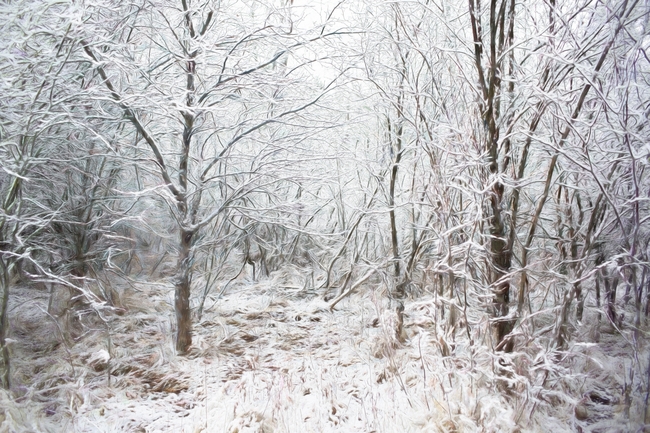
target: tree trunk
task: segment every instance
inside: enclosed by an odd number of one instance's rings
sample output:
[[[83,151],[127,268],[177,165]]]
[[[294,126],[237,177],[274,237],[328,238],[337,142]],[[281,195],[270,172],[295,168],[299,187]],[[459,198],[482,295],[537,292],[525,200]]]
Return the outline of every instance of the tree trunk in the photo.
[[[175,309],[177,326],[176,335],[176,351],[180,354],[186,354],[192,343],[192,327],[190,303],[191,281],[191,246],[193,237],[196,232],[181,229],[181,234],[179,255],[178,262],[178,274],[175,289]]]
[[[564,348],[567,340],[568,332],[567,326],[568,324],[570,307],[575,296],[575,284],[571,288],[565,289],[562,305],[559,313],[556,319],[555,330],[555,340],[556,348],[560,349]]]
[[[10,365],[9,352],[6,344],[6,335],[8,328],[8,308],[7,310],[9,289],[8,267],[5,262],[4,258],[0,257],[0,386],[5,389],[10,389]]]
[[[490,250],[493,268],[492,272],[493,276],[492,280],[494,296],[493,304],[494,310],[494,315],[497,320],[495,327],[497,346],[506,352],[511,352],[513,347],[512,340],[504,341],[506,337],[513,329],[514,323],[512,319],[505,319],[509,314],[510,292],[510,279],[508,275],[511,265],[511,254],[507,244],[505,226],[502,219],[501,209],[503,198],[503,185],[498,181],[493,190],[490,202],[491,206],[492,215],[490,219],[490,233],[491,237],[490,246]]]
[[[605,276],[605,287],[606,311],[606,315],[612,324],[617,324],[617,316],[615,304],[616,300],[616,294],[618,283],[618,277],[614,276],[610,276],[606,271]]]
[[[494,182],[489,194],[489,206],[490,210],[489,225],[490,242],[489,247],[491,270],[490,284],[493,296],[491,313],[495,319],[494,331],[497,349],[509,352],[513,349],[513,340],[505,338],[514,327],[514,320],[509,318],[510,288],[510,280],[509,273],[511,269],[512,253],[509,246],[503,211],[505,205],[504,196],[505,185],[499,180],[500,173],[499,164],[501,126],[502,122],[501,109],[501,99],[503,95],[502,82],[505,58],[502,54],[513,43],[510,28],[514,19],[514,2],[510,2],[510,9],[507,14],[510,25],[505,25],[507,8],[505,0],[499,5],[497,0],[491,0],[489,7],[489,38],[487,42],[483,40],[483,33],[480,15],[480,2],[476,0],[469,0],[470,20],[474,44],[474,59],[482,98],[480,102],[481,116],[485,134],[485,149],[487,156],[487,169]],[[488,66],[483,66],[484,48],[489,52],[485,54]],[[508,86],[509,93],[514,90],[513,86]],[[508,165],[504,162],[504,169]]]
[[[389,196],[389,213],[391,232],[391,247],[392,247],[394,274],[396,286],[396,296],[400,298],[404,296],[404,285],[400,278],[401,274],[400,263],[400,258],[398,238],[396,222],[395,207],[395,190],[398,174],[398,170],[402,155],[402,137],[403,131],[401,106],[402,108],[401,95],[398,99],[398,118],[399,124],[396,129],[394,140],[394,148],[395,156],[390,173]],[[390,119],[387,126],[392,139],[392,131]]]

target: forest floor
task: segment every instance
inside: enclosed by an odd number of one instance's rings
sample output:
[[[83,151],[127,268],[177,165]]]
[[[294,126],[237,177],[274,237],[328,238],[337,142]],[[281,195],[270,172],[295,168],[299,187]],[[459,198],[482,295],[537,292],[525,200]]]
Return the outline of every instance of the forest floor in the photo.
[[[429,294],[405,302],[402,343],[396,334],[399,318],[382,289],[365,288],[340,302],[332,312],[322,298],[291,283],[301,280],[297,269],[257,283],[243,281],[218,299],[209,297],[203,317],[194,325],[194,346],[189,356],[180,357],[173,354],[173,290],[169,284],[137,283],[122,296],[123,315],[107,315],[74,344],[62,344],[59,323],[47,313],[47,293],[26,287],[12,298],[11,307],[22,314],[12,316],[13,391],[0,394],[0,432],[222,432],[226,433],[297,432],[536,432],[618,432],[645,431],[642,422],[647,400],[639,371],[648,366],[647,342],[643,342],[644,354],[630,350],[629,333],[603,333],[596,345],[591,331],[577,332],[571,347],[561,354],[543,350],[536,341],[528,344],[536,350],[521,351],[506,358],[487,349],[486,335],[468,333],[461,318],[453,331],[447,330],[448,319],[436,320],[441,299]]]

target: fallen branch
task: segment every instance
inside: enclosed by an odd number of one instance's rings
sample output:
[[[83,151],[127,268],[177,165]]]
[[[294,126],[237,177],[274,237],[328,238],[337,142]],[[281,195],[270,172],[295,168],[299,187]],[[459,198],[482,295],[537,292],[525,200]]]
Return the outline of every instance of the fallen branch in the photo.
[[[332,302],[329,308],[331,312],[336,305],[336,304],[349,295],[359,286],[369,279],[376,270],[377,269],[371,269],[362,277],[346,291],[341,294],[336,298]]]

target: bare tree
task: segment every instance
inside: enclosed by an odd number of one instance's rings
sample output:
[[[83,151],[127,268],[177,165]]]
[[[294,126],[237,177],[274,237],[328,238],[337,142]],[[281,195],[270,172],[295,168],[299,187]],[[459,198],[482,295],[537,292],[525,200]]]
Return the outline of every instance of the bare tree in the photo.
[[[275,180],[267,167],[276,159],[282,159],[287,153],[286,143],[291,140],[287,122],[314,105],[328,90],[331,84],[289,99],[277,91],[278,87],[288,86],[300,77],[301,60],[295,54],[304,46],[332,35],[323,28],[311,35],[296,31],[289,7],[275,8],[260,3],[251,8],[220,2],[195,3],[184,1],[148,3],[141,7],[110,4],[99,6],[89,13],[93,21],[101,26],[101,37],[89,25],[85,36],[79,35],[79,44],[97,72],[97,96],[105,95],[117,104],[141,141],[150,149],[162,183],[168,194],[174,220],[178,228],[178,259],[175,285],[176,349],[180,354],[188,352],[191,342],[190,295],[194,262],[194,245],[198,232],[261,185]],[[106,11],[118,8],[126,18],[106,27]],[[287,67],[288,58],[297,63]],[[141,52],[142,43],[150,48]]]

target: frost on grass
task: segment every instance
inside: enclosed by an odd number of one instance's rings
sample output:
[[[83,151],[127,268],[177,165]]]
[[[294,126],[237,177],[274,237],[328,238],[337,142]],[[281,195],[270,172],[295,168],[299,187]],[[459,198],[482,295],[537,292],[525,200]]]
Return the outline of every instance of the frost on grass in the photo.
[[[200,322],[195,324],[195,344],[189,357],[176,357],[172,350],[172,287],[162,284],[138,284],[124,296],[125,315],[105,315],[105,323],[88,320],[77,342],[61,342],[57,335],[57,324],[41,308],[46,300],[34,291],[13,302],[30,302],[35,306],[14,320],[15,399],[0,393],[0,432],[62,431],[85,432],[353,432],[577,431],[633,431],[641,427],[643,396],[629,385],[637,361],[647,368],[647,355],[632,353],[628,335],[600,332],[600,343],[592,342],[593,332],[577,333],[574,343],[564,353],[547,350],[542,339],[511,355],[499,355],[490,350],[485,316],[463,317],[450,326],[449,317],[440,317],[440,305],[451,301],[426,295],[406,302],[402,318],[381,287],[367,287],[339,303],[334,311],[318,297],[275,279],[257,284],[239,284],[219,299],[213,299]],[[465,320],[471,322],[471,332],[467,331]],[[576,416],[584,408],[586,416]]]

